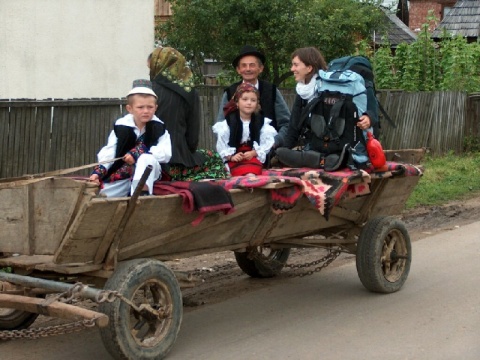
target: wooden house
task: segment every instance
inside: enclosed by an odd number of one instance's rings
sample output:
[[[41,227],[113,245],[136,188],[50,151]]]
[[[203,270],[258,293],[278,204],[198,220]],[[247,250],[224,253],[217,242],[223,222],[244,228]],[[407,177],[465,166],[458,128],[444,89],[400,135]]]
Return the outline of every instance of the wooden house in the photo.
[[[410,44],[416,40],[417,36],[414,32],[397,17],[395,13],[383,7],[382,8],[385,14],[385,24],[386,22],[385,30],[380,32],[375,32],[374,36],[374,40],[375,46],[379,45],[383,43],[387,40],[391,47],[393,54],[395,50],[400,43],[405,43]]]
[[[170,2],[166,0],[154,0],[154,6],[155,24],[157,25],[160,23],[165,21],[172,15],[171,6]]]
[[[432,34],[432,38],[439,41],[444,31],[445,30],[453,36],[460,35],[466,38],[468,42],[475,42],[479,38],[480,30],[480,0],[458,0],[455,5],[443,19]]]

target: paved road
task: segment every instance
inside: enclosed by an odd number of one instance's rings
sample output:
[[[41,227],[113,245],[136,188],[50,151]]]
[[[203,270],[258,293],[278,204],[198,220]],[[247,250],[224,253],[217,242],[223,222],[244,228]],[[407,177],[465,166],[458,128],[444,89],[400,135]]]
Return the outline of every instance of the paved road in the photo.
[[[185,314],[180,334],[168,360],[190,359],[203,360],[284,359],[356,359],[390,359],[480,360],[480,245],[480,221],[461,228],[426,238],[413,244],[413,260],[409,278],[401,291],[390,295],[373,294],[365,290],[358,279],[354,262],[305,278],[289,279],[282,283]],[[0,359],[8,354],[8,360],[33,359],[109,359],[96,330],[88,330],[75,335],[67,335],[37,340],[0,343]]]

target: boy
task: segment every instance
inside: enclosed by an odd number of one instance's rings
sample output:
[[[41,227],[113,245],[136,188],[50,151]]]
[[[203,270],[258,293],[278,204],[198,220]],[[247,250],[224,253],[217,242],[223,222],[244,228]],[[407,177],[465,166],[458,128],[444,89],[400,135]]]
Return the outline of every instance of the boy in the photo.
[[[170,160],[172,153],[170,136],[163,122],[154,115],[157,108],[157,96],[153,90],[151,82],[147,80],[134,80],[132,90],[128,93],[126,109],[130,113],[115,122],[113,131],[109,135],[107,145],[102,148],[97,156],[100,163],[114,158],[123,157],[114,162],[96,166],[89,180],[101,185],[100,193],[108,197],[122,197],[133,193],[148,164],[154,168],[148,177],[144,191],[151,195],[153,191],[153,182],[159,178],[161,171],[160,163],[166,163]]]

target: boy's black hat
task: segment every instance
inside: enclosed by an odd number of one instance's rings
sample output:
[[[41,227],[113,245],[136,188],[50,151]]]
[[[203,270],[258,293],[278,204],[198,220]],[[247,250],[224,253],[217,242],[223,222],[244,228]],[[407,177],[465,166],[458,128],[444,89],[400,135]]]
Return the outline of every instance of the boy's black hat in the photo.
[[[261,63],[265,63],[266,59],[265,56],[254,47],[250,45],[245,45],[241,50],[238,56],[233,60],[232,64],[235,69],[237,67],[240,60],[242,58],[245,56],[252,55],[258,58],[263,62]]]

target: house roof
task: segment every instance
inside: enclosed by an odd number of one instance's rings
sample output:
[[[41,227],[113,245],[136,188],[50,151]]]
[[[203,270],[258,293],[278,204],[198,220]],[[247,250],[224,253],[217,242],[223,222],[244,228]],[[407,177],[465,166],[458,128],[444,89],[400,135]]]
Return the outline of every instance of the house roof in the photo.
[[[480,34],[480,0],[458,0],[457,2],[432,33],[432,38],[440,38],[443,33],[443,29],[454,36],[459,35],[469,38],[478,38]]]
[[[405,43],[409,44],[413,42],[417,39],[417,35],[406,25],[393,13],[389,10],[383,7],[380,8],[385,12],[386,19],[386,34],[391,47],[395,48],[401,43]],[[375,34],[374,39],[375,43],[383,44],[383,39],[385,32],[379,32]]]

